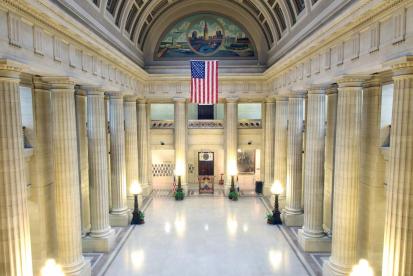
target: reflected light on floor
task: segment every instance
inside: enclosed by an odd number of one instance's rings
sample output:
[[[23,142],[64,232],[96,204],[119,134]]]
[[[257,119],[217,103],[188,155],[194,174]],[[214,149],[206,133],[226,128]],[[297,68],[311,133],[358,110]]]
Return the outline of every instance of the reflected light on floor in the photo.
[[[350,276],[374,276],[374,274],[373,270],[370,266],[367,260],[363,259],[360,259],[359,263],[357,265],[353,266],[352,272],[351,272]]]
[[[169,234],[171,230],[171,224],[168,222],[166,222],[164,226],[164,229],[165,233]]]
[[[174,222],[175,230],[177,233],[178,237],[183,237],[185,233],[186,229],[186,220],[185,216],[181,215],[177,215]]]
[[[41,276],[64,276],[64,274],[60,265],[58,265],[54,259],[51,259],[47,260],[45,265],[41,270]]]
[[[233,237],[234,236],[235,236],[237,231],[238,225],[238,223],[234,215],[228,215],[227,218],[227,229],[229,236]]]
[[[133,267],[135,271],[140,271],[144,263],[144,252],[141,248],[140,250],[133,251],[131,254],[131,258]]]
[[[244,233],[248,232],[249,229],[248,224],[244,224],[243,227],[243,231]]]
[[[205,224],[204,229],[206,231],[210,230],[209,229],[209,225],[207,224]]]
[[[274,271],[279,271],[282,263],[282,252],[278,250],[271,249],[268,254],[269,261],[271,266]]]

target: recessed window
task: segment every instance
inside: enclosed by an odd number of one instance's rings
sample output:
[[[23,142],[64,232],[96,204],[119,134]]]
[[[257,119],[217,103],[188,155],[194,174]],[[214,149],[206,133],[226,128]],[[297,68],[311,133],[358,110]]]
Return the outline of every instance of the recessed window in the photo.
[[[277,3],[274,8],[275,13],[281,25],[282,30],[283,32],[286,28],[286,25],[285,18],[281,9],[278,3]]]
[[[174,104],[151,104],[150,110],[151,116],[151,120],[157,120],[155,121],[161,120],[159,121],[166,120],[174,120]]]
[[[137,10],[138,11],[135,5],[134,4],[130,11],[128,15],[125,27],[126,31],[130,32],[130,31],[133,21],[135,18],[137,14]]]
[[[118,0],[108,0],[106,10],[107,8],[107,10],[110,14],[114,15],[115,11],[116,11],[116,7],[118,2]]]
[[[118,10],[115,22],[116,25],[119,26],[120,19],[125,5],[125,2],[127,1],[123,0],[120,5]]]
[[[292,24],[293,26],[296,22],[296,18],[294,10],[291,4],[290,0],[286,0],[286,2],[288,9],[290,15],[292,20]]]
[[[242,103],[238,104],[238,119],[241,120],[260,120],[262,116],[262,109],[261,111],[262,106],[261,103]]]
[[[293,0],[295,4],[297,10],[297,14],[299,14],[305,9],[305,5],[304,0]]]

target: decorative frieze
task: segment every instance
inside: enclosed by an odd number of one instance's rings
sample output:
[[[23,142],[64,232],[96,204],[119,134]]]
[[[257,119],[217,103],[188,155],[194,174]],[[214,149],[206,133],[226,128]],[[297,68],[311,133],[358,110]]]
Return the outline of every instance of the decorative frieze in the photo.
[[[405,8],[403,8],[393,15],[393,44],[396,44],[401,42],[405,40],[406,28],[406,12]]]
[[[62,60],[63,47],[63,43],[60,39],[55,36],[53,38],[53,52],[54,60],[57,61],[61,62]]]
[[[324,58],[324,68],[325,70],[329,70],[331,67],[331,48],[329,48],[325,51]]]
[[[191,129],[223,129],[224,127],[224,121],[222,120],[188,120],[188,128]]]
[[[262,128],[262,121],[260,120],[239,120],[238,124],[238,128],[241,129],[248,129],[255,128],[257,129]]]
[[[36,26],[34,26],[33,29],[33,34],[34,52],[37,54],[42,55],[44,54],[43,39],[43,30],[40,28]]]
[[[172,129],[176,126],[175,125],[173,120],[152,120],[151,123],[151,128],[154,129]]]
[[[337,57],[336,64],[337,66],[342,65],[343,65],[344,61],[344,46],[345,46],[344,42],[340,42],[336,47],[336,51]]]
[[[354,34],[351,40],[352,46],[352,54],[351,59],[354,60],[359,58],[360,50],[360,34],[358,33],[356,34]]]

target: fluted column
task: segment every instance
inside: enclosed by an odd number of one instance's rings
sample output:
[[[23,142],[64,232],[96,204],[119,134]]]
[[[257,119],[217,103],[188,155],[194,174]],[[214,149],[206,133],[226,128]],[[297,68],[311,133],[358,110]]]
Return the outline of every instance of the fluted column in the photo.
[[[0,275],[20,276],[33,275],[32,268],[32,260],[30,238],[29,220],[28,215],[26,186],[24,168],[23,143],[19,86],[20,78],[20,66],[13,62],[5,60],[0,60],[0,169],[0,236]]]
[[[390,142],[389,179],[387,197],[387,204],[385,226],[383,261],[382,275],[413,275],[413,253],[411,248],[413,243],[413,131],[413,56],[406,56],[392,62],[394,86],[392,122]]]
[[[359,204],[360,164],[360,153],[361,121],[362,99],[362,84],[367,78],[347,76],[338,80],[338,102],[337,115],[336,148],[334,182],[333,234],[332,241],[332,254],[328,262],[324,263],[323,271],[324,275],[347,275],[358,261],[357,243],[359,242],[358,237]]]
[[[85,261],[82,255],[81,236],[81,221],[80,200],[79,177],[76,125],[74,86],[74,82],[69,78],[58,78],[52,77],[42,79],[51,85],[52,134],[53,156],[54,167],[56,227],[56,240],[57,244],[56,259],[57,263],[61,265],[66,275],[90,275],[90,263]]]
[[[231,173],[237,173],[237,160],[238,138],[238,98],[226,98],[226,107],[225,138],[225,159],[226,163],[225,168],[225,193],[228,194],[231,184]]]
[[[334,169],[335,143],[337,104],[337,88],[335,85],[327,88],[327,119],[325,144],[325,154],[324,187],[324,194],[323,217],[323,228],[326,233],[331,237],[332,223],[333,197]]]
[[[275,96],[276,104],[275,111],[275,115],[274,154],[274,182],[280,181],[279,182],[283,188],[283,194],[279,196],[280,206],[282,210],[285,206],[285,197],[287,177],[287,164],[288,124],[288,97],[280,95]]]
[[[174,131],[175,153],[175,166],[176,174],[181,175],[182,187],[186,193],[188,188],[187,183],[187,155],[187,133],[186,98],[174,98],[175,106],[175,127]]]
[[[111,166],[111,191],[112,201],[110,223],[113,226],[127,226],[129,223],[129,210],[127,206],[126,173],[125,144],[125,128],[123,95],[120,93],[110,93],[109,107],[110,119],[110,142],[111,148],[110,152]]]
[[[287,158],[287,173],[286,196],[286,202],[283,216],[285,225],[290,226],[302,226],[303,222],[302,195],[302,162],[303,138],[304,101],[305,92],[293,92],[289,95],[288,110],[288,135]]]
[[[304,223],[303,228],[299,230],[298,237],[299,242],[304,251],[313,252],[329,251],[331,246],[330,239],[326,238],[323,229],[323,198],[325,139],[326,101],[325,87],[312,87],[308,92],[307,118],[306,125],[306,145],[304,181]]]
[[[133,183],[139,183],[139,167],[138,162],[139,158],[138,153],[138,148],[137,113],[136,96],[128,96],[124,99],[125,129],[125,142],[126,176],[128,199],[128,207],[132,209],[134,202],[134,195],[130,192]]]
[[[264,139],[265,143],[264,148],[265,148],[264,153],[264,191],[264,195],[268,196],[271,195],[270,189],[273,184],[274,180],[274,143],[275,121],[275,103],[273,98],[270,97],[266,99],[265,106],[265,132]]]
[[[80,185],[81,201],[82,223],[82,236],[86,236],[86,234],[90,232],[91,225],[90,224],[90,210],[89,187],[89,177],[88,154],[88,148],[87,125],[87,104],[86,91],[78,89],[75,97],[77,130],[78,148],[79,159]]]
[[[89,183],[90,187],[91,232],[89,237],[85,238],[83,241],[84,250],[87,252],[107,252],[113,246],[112,241],[114,238],[114,232],[109,223],[109,197],[108,184],[109,178],[107,173],[108,169],[106,134],[105,109],[104,91],[97,88],[87,87],[87,118],[88,126],[87,130],[88,138]]]
[[[137,126],[138,136],[138,149],[139,161],[138,159],[139,167],[139,176],[140,182],[142,186],[143,191],[143,195],[147,196],[150,192],[149,181],[149,176],[151,164],[149,164],[149,153],[150,155],[149,146],[148,121],[147,114],[147,107],[148,105],[145,99],[138,99],[138,122]]]

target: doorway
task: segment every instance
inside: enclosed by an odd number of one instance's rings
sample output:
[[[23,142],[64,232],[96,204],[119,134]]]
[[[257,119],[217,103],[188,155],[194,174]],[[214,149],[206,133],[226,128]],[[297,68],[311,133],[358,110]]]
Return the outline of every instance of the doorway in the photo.
[[[199,193],[201,194],[210,193],[214,194],[214,153],[212,152],[199,152],[198,155],[198,173]]]

